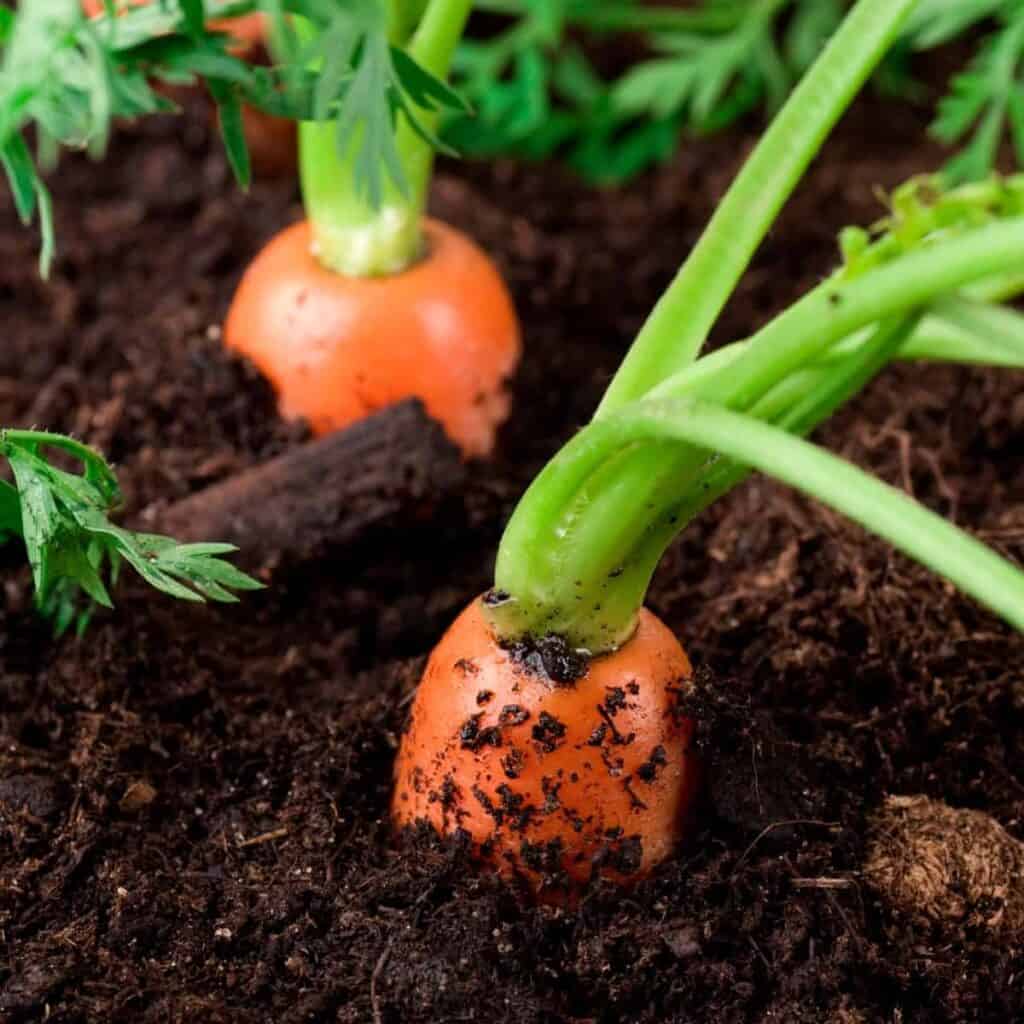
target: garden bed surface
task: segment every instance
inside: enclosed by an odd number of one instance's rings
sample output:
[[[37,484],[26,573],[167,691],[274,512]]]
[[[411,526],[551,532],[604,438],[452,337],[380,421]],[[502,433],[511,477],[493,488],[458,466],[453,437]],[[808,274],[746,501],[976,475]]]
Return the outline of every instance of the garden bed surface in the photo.
[[[358,544],[279,571],[271,588],[230,609],[185,607],[126,580],[114,614],[99,614],[85,640],[54,640],[34,614],[20,552],[5,547],[0,661],[0,1020],[67,1022],[705,1022],[1001,1022],[1024,1019],[1024,946],[971,927],[937,931],[901,918],[862,881],[867,818],[887,794],[926,794],[958,807],[980,808],[1024,839],[1024,640],[940,581],[826,510],[758,477],[692,526],[658,571],[650,604],[682,638],[699,671],[709,808],[683,850],[633,893],[597,888],[574,910],[527,906],[495,879],[474,874],[460,849],[422,834],[395,846],[387,821],[392,760],[423,657],[460,608],[488,584],[500,528],[534,471],[590,414],[627,341],[693,241],[756,135],[756,127],[692,144],[670,165],[619,192],[590,192],[556,166],[447,166],[436,183],[432,210],[476,237],[504,267],[523,317],[526,357],[494,465],[471,467],[464,485],[401,532],[372,531]],[[198,110],[183,120],[124,130],[102,168],[74,159],[59,169],[59,260],[48,284],[36,277],[35,240],[5,204],[0,232],[0,422],[74,432],[116,461],[132,512],[165,506],[302,442],[304,428],[279,422],[268,387],[220,346],[217,330],[242,269],[263,240],[300,214],[292,184],[263,184],[240,196]],[[818,435],[828,444],[1020,559],[1024,553],[1024,403],[1021,374],[970,369],[893,368]],[[849,115],[771,237],[725,318],[720,341],[746,334],[834,265],[837,229],[878,217],[873,185],[890,187],[941,159],[922,139],[925,114],[866,98]]]

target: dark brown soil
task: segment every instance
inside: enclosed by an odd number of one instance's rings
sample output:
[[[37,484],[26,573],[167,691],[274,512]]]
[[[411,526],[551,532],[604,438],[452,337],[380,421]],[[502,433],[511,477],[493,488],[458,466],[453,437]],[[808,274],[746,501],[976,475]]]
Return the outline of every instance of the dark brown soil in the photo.
[[[889,794],[922,794],[986,813],[1024,839],[1024,641],[945,585],[822,508],[756,478],[691,527],[660,569],[650,600],[702,667],[702,730],[710,762],[707,812],[684,850],[637,891],[594,890],[576,911],[521,905],[513,891],[471,870],[461,851],[422,834],[396,848],[386,820],[392,758],[422,658],[458,609],[486,586],[502,522],[536,468],[588,415],[626,342],[694,238],[753,138],[753,129],[691,146],[671,165],[618,193],[589,192],[552,166],[447,167],[435,185],[434,210],[480,239],[504,266],[524,319],[527,355],[496,464],[472,469],[463,493],[417,525],[295,568],[233,610],[183,607],[128,582],[85,639],[55,642],[33,614],[17,551],[6,549],[0,655],[0,1020],[73,1022],[702,1022],[1004,1022],[1024,1018],[1023,947],[970,928],[933,932],[887,908],[862,881],[869,817]],[[304,430],[278,422],[267,386],[219,347],[217,329],[242,268],[264,238],[299,214],[292,186],[263,184],[239,196],[199,112],[184,121],[125,131],[102,168],[71,160],[58,173],[61,257],[49,285],[36,279],[34,239],[5,206],[0,234],[0,421],[74,431],[119,462],[131,509],[174,501],[301,442]],[[1021,375],[969,369],[892,369],[821,434],[823,440],[1019,558],[1024,554],[1024,405]],[[939,153],[922,141],[925,115],[866,99],[846,121],[768,243],[724,321],[720,338],[743,334],[819,278],[833,262],[836,229],[878,215],[873,189],[936,165]]]

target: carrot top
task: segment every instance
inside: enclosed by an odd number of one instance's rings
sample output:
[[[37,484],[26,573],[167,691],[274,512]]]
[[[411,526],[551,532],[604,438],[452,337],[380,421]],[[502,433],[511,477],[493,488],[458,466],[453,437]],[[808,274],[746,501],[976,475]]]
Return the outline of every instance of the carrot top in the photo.
[[[67,436],[38,431],[5,429],[0,430],[0,456],[9,466],[15,483],[0,482],[0,541],[15,535],[23,541],[33,573],[38,608],[52,620],[59,634],[74,624],[80,633],[88,623],[95,603],[110,608],[109,584],[116,581],[121,565],[126,562],[153,587],[181,600],[235,602],[234,591],[258,590],[262,585],[219,557],[237,550],[232,544],[214,543],[181,544],[163,535],[132,532],[111,522],[109,517],[121,504],[121,491],[112,469],[97,451]],[[71,472],[56,465],[50,454],[57,453],[76,462],[81,472]]]
[[[793,485],[850,516],[950,580],[1024,630],[1024,574],[977,541],[899,493],[802,438],[894,358],[931,358],[1024,367],[1024,318],[991,302],[1024,289],[1024,180],[1010,178],[945,192],[938,178],[911,182],[893,196],[891,217],[868,233],[854,229],[843,234],[844,267],[749,339],[697,359],[713,325],[780,209],[834,125],[914,7],[914,0],[859,0],[757,146],[677,276],[648,319],[608,389],[593,421],[556,455],[522,499],[503,536],[487,611],[500,637],[555,633],[593,654],[614,649],[630,636],[655,566],[669,543],[692,518],[757,468]]]
[[[472,0],[430,0],[425,5],[414,0],[355,3],[350,18],[320,30],[305,21],[297,22],[297,37],[308,42],[307,55],[300,48],[292,53],[313,60],[321,70],[314,96],[313,121],[300,125],[299,158],[304,202],[313,233],[315,256],[326,268],[358,278],[400,272],[419,257],[423,246],[422,221],[435,150],[441,146],[434,132],[441,107],[464,109],[458,95],[442,84],[472,8]],[[357,62],[364,82],[350,85],[344,102],[336,112],[331,97]],[[403,70],[406,91],[419,109],[418,114],[393,86],[402,82],[397,69]],[[396,122],[391,108],[396,104],[406,117]],[[382,89],[391,67],[395,80]]]

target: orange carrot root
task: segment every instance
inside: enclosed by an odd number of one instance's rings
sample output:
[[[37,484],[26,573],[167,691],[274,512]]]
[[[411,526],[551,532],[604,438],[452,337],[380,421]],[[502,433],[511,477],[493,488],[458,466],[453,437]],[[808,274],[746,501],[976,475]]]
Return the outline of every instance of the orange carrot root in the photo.
[[[248,104],[242,104],[242,124],[254,175],[260,179],[284,180],[297,174],[297,129],[295,123],[285,118],[275,116]],[[210,116],[216,119],[215,109]]]
[[[503,874],[521,876],[539,891],[576,891],[596,874],[631,882],[641,878],[672,852],[683,832],[696,787],[697,769],[691,746],[693,723],[679,708],[692,671],[686,655],[672,633],[650,612],[642,610],[636,634],[617,652],[592,660],[580,679],[558,684],[536,669],[537,654],[526,658],[497,644],[477,600],[462,613],[433,652],[419,687],[397,760],[392,815],[398,828],[426,819],[441,835],[467,831],[477,854]]]
[[[409,397],[418,397],[467,455],[486,455],[492,450],[497,429],[509,411],[505,386],[520,355],[519,327],[509,294],[493,264],[475,244],[451,227],[429,219],[424,223],[428,250],[419,261],[398,274],[374,278],[348,278],[323,268],[312,255],[310,225],[304,221],[277,235],[254,260],[240,284],[225,324],[225,344],[250,358],[276,387],[283,416],[307,419],[317,435],[340,429],[379,409]]]

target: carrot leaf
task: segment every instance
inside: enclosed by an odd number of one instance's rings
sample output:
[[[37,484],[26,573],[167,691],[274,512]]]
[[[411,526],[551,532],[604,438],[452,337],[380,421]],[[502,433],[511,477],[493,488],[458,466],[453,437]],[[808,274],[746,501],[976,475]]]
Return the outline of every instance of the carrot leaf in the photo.
[[[32,0],[0,15],[0,156],[22,219],[40,218],[44,244],[41,268],[47,271],[55,247],[48,194],[25,139],[34,128],[41,153],[55,155],[62,149],[85,150],[94,158],[104,154],[114,119],[175,111],[176,106],[159,91],[161,83],[205,83],[218,108],[222,136],[232,170],[243,187],[249,180],[249,159],[240,120],[243,103],[292,120],[335,120],[338,125],[338,148],[343,153],[356,145],[357,188],[376,206],[388,181],[403,190],[407,184],[395,140],[395,121],[404,117],[429,144],[440,146],[424,118],[440,109],[465,111],[464,103],[444,83],[389,43],[383,5],[376,0],[166,0],[141,6],[110,3],[98,17],[86,18],[79,0]],[[238,51],[223,20],[259,11],[269,15],[275,64],[262,67]],[[292,16],[314,27],[313,39],[303,44],[291,26]]]
[[[22,538],[32,571],[37,605],[60,633],[73,625],[84,630],[95,606],[112,607],[109,588],[116,580],[121,563],[128,562],[149,585],[180,600],[236,602],[235,592],[261,588],[260,584],[220,557],[236,550],[232,545],[220,543],[182,544],[166,536],[134,532],[113,523],[109,517],[121,502],[120,490],[111,468],[96,451],[68,437],[34,431],[1,430],[0,454],[10,465],[15,484],[3,482],[0,492],[0,539]],[[53,451],[77,462],[81,470],[75,473],[56,464]]]
[[[592,182],[619,182],[672,155],[686,135],[719,131],[752,110],[774,111],[824,46],[851,5],[850,0],[703,0],[688,6],[664,5],[642,0],[479,0],[478,6],[507,19],[501,31],[462,44],[455,63],[455,84],[476,112],[472,118],[450,113],[443,134],[463,151],[490,155],[512,151],[530,158],[563,157]],[[938,113],[932,134],[950,145],[967,144],[949,167],[950,180],[976,180],[990,171],[998,144],[1009,134],[1019,154],[1024,153],[1024,91],[1011,54],[1021,52],[1013,26],[1024,14],[1019,0],[918,0],[900,37],[875,75],[878,88],[891,96],[922,100],[929,94],[913,77],[910,56],[995,27],[995,35],[980,45],[970,40],[977,55],[965,72],[955,77]],[[577,38],[581,34],[629,33],[642,45],[641,56],[614,76],[603,73],[578,51]],[[565,88],[566,68],[584,66],[588,85],[584,93]]]
[[[945,176],[952,183],[980,180],[993,169],[1000,144],[1009,129],[1019,157],[1024,154],[1024,7],[1016,5],[1006,9],[1002,16],[1000,29],[986,40],[967,69],[953,78],[950,94],[940,103],[937,117],[931,127],[932,134],[941,141],[950,145],[967,141],[963,149],[946,167]]]

